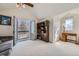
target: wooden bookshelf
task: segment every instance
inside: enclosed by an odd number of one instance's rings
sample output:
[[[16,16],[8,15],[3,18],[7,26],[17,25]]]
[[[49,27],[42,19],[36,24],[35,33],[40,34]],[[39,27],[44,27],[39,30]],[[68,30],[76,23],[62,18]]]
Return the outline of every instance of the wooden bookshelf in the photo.
[[[47,42],[49,42],[49,21],[48,20],[38,23],[37,24],[37,39],[43,40]]]

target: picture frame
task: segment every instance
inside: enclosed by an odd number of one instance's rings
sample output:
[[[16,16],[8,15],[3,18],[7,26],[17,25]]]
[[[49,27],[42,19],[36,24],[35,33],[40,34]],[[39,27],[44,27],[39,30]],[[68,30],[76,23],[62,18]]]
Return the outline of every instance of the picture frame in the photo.
[[[0,25],[11,25],[11,17],[10,16],[0,15]]]

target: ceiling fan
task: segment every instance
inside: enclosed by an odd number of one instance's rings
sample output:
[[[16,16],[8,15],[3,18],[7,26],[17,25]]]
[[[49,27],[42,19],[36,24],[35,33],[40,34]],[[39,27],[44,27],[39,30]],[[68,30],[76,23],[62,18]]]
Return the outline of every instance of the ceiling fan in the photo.
[[[30,7],[34,7],[35,6],[31,3],[18,3],[17,2],[16,7],[20,8],[18,7],[22,7],[25,8],[26,6],[26,5]]]

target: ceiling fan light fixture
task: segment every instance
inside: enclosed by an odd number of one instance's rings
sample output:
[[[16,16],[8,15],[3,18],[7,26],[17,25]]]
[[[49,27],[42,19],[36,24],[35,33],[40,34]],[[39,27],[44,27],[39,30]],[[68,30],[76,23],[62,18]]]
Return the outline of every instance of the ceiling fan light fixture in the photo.
[[[29,3],[17,3],[16,6],[18,8],[26,8],[26,5],[32,7],[33,7],[33,4]]]
[[[27,6],[24,4],[22,4],[22,7],[25,8]]]
[[[21,6],[20,2],[19,4],[18,2],[16,5],[17,8],[20,8]]]

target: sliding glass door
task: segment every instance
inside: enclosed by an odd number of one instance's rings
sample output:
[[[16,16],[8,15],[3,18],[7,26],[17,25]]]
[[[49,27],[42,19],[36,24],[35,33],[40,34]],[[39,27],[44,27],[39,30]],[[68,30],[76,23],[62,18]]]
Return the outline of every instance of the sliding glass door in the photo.
[[[14,17],[13,25],[14,39],[14,45],[18,42],[29,40],[33,40],[36,39],[36,27],[37,29],[36,24],[34,20],[29,20],[28,18],[28,20]]]
[[[18,42],[24,41],[30,39],[30,20],[23,19],[19,18],[15,18],[15,27],[14,25],[15,29],[15,43]]]

